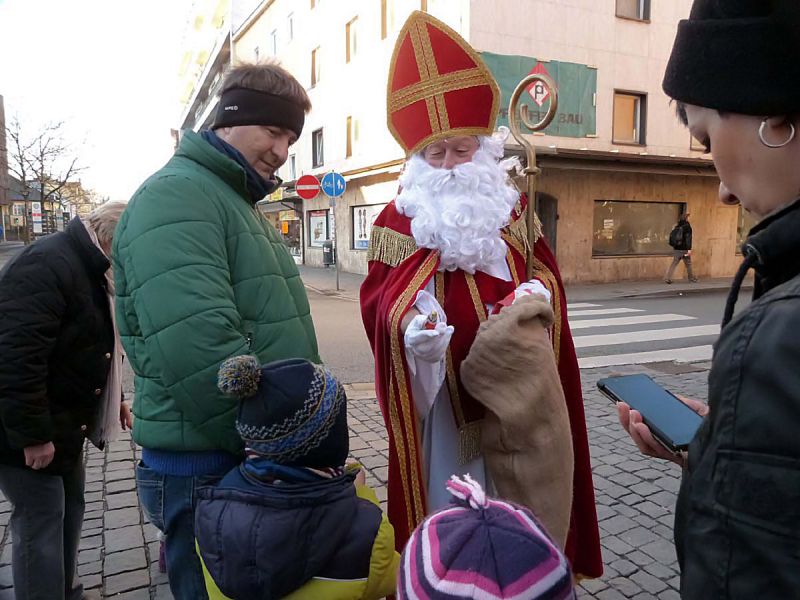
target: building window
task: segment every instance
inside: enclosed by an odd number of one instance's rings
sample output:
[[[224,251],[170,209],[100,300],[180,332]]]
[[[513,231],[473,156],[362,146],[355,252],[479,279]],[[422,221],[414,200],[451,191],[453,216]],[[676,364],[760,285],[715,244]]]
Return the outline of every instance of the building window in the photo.
[[[615,92],[614,97],[613,120],[613,143],[645,145],[646,106],[646,96],[642,94],[623,92]]]
[[[319,82],[321,75],[321,54],[320,47],[316,47],[318,48],[313,49],[311,55],[311,87],[315,86]]]
[[[293,17],[293,13],[290,13],[287,18],[287,31],[288,41],[292,41],[294,36]]]
[[[321,248],[329,238],[330,223],[329,222],[329,210],[312,210],[308,212],[308,246]]]
[[[322,128],[315,130],[312,134],[312,156],[313,154],[312,166],[315,168],[323,166],[324,162],[323,139],[323,129]]]
[[[296,172],[296,156],[297,155],[293,154],[289,156],[289,179],[294,181],[297,177]]]
[[[624,18],[645,21],[650,19],[650,0],[616,0],[616,16]]]
[[[758,223],[758,219],[743,209],[739,204],[738,209],[736,252],[737,254],[741,254],[743,245],[748,236],[749,231]]]
[[[355,57],[357,50],[357,27],[358,17],[356,17],[346,24],[346,63],[348,63]]]
[[[352,156],[353,152],[353,120],[351,116],[347,116],[346,121],[346,150],[345,157],[348,158]]]
[[[594,200],[592,252],[593,257],[657,255],[669,255],[674,251],[668,244],[669,234],[685,209],[685,203],[675,202],[646,202],[603,200]]]
[[[394,23],[394,0],[381,0],[381,39],[386,39],[389,31],[393,29]]]
[[[273,30],[270,35],[271,50],[272,56],[277,56],[278,52],[278,34],[277,30]]]

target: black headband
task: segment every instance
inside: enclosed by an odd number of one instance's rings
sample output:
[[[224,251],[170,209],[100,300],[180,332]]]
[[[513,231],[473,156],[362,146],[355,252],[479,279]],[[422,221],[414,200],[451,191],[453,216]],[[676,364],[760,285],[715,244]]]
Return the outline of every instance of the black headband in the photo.
[[[258,125],[281,127],[293,131],[299,139],[302,132],[305,116],[305,112],[302,107],[285,98],[270,93],[244,88],[234,88],[224,91],[219,102],[214,123],[212,129],[237,126]]]

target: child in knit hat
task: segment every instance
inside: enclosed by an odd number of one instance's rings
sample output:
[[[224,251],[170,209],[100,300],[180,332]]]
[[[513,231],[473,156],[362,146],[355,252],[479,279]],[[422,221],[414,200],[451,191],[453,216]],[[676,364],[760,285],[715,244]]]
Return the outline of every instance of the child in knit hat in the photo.
[[[341,384],[325,368],[302,359],[283,360],[260,366],[256,356],[239,356],[222,363],[217,380],[221,390],[240,398],[236,427],[246,446],[246,460],[227,474],[217,486],[200,489],[195,516],[195,531],[210,598],[248,599],[300,598],[327,599],[348,598],[378,599],[394,592],[399,556],[394,550],[394,533],[375,496],[345,464],[349,451],[346,396]]]
[[[453,498],[450,506],[427,517],[412,533],[401,557],[397,594],[400,600],[447,600],[466,599],[499,600],[513,598],[519,600],[572,600],[576,597],[569,565],[562,552],[534,516],[526,509],[502,500],[488,498],[478,484],[467,475],[464,479],[453,476],[446,485]]]

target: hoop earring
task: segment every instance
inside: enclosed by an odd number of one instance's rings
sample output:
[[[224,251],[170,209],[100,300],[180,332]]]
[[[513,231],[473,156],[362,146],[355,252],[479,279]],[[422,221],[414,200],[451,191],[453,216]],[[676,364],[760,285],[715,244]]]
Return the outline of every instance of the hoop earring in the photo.
[[[789,137],[783,143],[777,144],[773,144],[767,141],[764,136],[764,133],[767,122],[766,117],[761,123],[758,131],[759,139],[763,145],[769,148],[781,148],[786,146],[794,139],[796,132],[795,125],[791,122],[789,122],[790,132]]]

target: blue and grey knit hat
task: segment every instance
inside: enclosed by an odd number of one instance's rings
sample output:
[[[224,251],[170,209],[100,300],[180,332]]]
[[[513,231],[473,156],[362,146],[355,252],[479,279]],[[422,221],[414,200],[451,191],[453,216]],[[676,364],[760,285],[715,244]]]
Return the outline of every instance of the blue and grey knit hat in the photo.
[[[251,452],[277,463],[289,466],[318,468],[339,467],[345,463],[349,450],[345,392],[338,380],[325,368],[303,359],[291,359],[273,362],[260,366],[256,356],[238,356],[227,360],[221,365],[218,375],[218,386],[223,392],[241,398],[236,425],[238,432]]]

